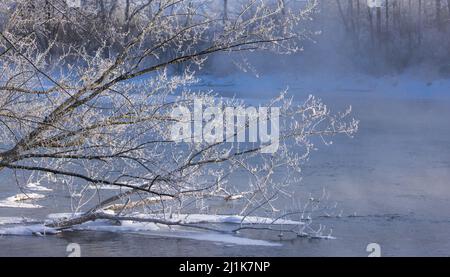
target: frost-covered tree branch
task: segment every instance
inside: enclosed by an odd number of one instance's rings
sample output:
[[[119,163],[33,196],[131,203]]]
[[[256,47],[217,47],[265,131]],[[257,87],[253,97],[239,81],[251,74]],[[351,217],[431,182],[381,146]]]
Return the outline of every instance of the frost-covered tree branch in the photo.
[[[230,143],[227,138],[239,136],[239,129],[212,143],[194,141],[178,143],[170,135],[171,126],[182,119],[173,116],[172,111],[181,105],[191,107],[200,99],[205,107],[222,106],[246,109],[245,103],[234,99],[223,99],[206,92],[191,91],[190,86],[196,82],[196,71],[203,66],[208,57],[219,52],[250,51],[271,51],[282,54],[294,53],[300,49],[301,41],[309,34],[302,24],[315,12],[316,0],[303,5],[290,4],[286,1],[240,0],[228,3],[225,17],[222,2],[202,0],[195,1],[173,0],[131,1],[125,8],[116,1],[105,1],[99,10],[88,2],[83,9],[71,9],[62,0],[34,1],[2,1],[1,10],[7,18],[0,32],[0,169],[24,172],[55,185],[65,184],[73,193],[70,198],[78,198],[73,212],[81,212],[74,218],[50,222],[47,226],[65,228],[97,219],[136,220],[136,211],[158,216],[145,221],[169,225],[182,223],[166,220],[174,214],[222,213],[221,203],[233,203],[232,213],[239,214],[243,220],[250,215],[268,214],[275,219],[283,213],[282,201],[293,197],[289,188],[298,184],[301,166],[308,158],[317,140],[329,143],[332,136],[342,134],[353,135],[357,130],[358,122],[349,117],[350,111],[334,114],[318,99],[311,97],[302,103],[296,103],[284,93],[269,103],[270,107],[280,107],[280,135],[278,151],[272,155],[265,154],[262,146],[254,143]],[[101,193],[105,185],[120,188],[119,192],[107,195]],[[109,13],[111,17],[97,17],[98,13]],[[177,73],[174,65],[183,65],[182,71]],[[243,126],[247,127],[252,123],[249,118]]]

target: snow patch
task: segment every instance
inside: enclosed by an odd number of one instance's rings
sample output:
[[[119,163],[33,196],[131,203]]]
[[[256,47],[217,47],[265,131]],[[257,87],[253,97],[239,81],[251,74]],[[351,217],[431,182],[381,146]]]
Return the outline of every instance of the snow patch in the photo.
[[[54,220],[66,219],[70,219],[75,217],[80,216],[83,214],[81,213],[53,213],[55,214],[50,214],[46,217],[49,219]]]
[[[42,206],[36,204],[23,202],[26,201],[35,200],[45,198],[45,195],[34,193],[25,194],[21,193],[23,194],[18,194],[7,198],[3,200],[0,200],[0,207],[9,208],[22,208],[29,209],[38,208],[42,208]]]
[[[126,233],[133,233],[137,234],[170,238],[180,238],[197,240],[215,242],[226,244],[260,246],[268,246],[273,247],[282,245],[279,243],[275,243],[267,241],[239,237],[227,234],[214,233],[210,232],[188,231],[180,227],[170,227],[153,223],[145,223],[129,221],[122,221],[120,225],[114,225],[108,220],[100,220],[93,222],[89,222],[78,226],[74,226],[70,231],[94,231],[103,232]],[[19,226],[4,228],[0,228],[0,235],[21,236],[36,236],[53,235],[61,232],[55,229],[46,227],[42,224],[36,224],[38,225]]]
[[[170,222],[177,222],[187,224],[217,223],[228,224],[258,224],[262,225],[266,224],[279,225],[303,225],[304,222],[285,219],[277,219],[265,217],[253,216],[226,215],[194,214],[173,214],[169,215],[159,214],[132,213],[128,216],[145,219],[155,219],[164,220]],[[81,215],[81,213],[56,213],[46,216],[50,219],[69,219]],[[114,212],[110,210],[104,210],[103,213],[114,215]]]
[[[281,244],[268,241],[247,238],[236,236],[232,234],[223,234],[214,232],[191,230],[181,226],[168,226],[161,224],[144,222],[128,221],[114,222],[104,219],[86,223],[72,227],[72,231],[92,231],[122,233],[136,233],[144,235],[172,238],[182,238],[227,244],[261,246],[281,246]],[[153,215],[138,213],[133,213],[131,217],[151,219],[159,219],[171,222],[178,222],[186,224],[204,224],[208,223],[221,224],[265,224],[294,225],[303,224],[302,222],[283,219],[279,219],[275,221],[271,218],[252,216],[245,217],[236,215],[218,215],[196,214],[174,214],[169,217],[162,214]],[[48,219],[54,220],[63,219],[70,219],[82,215],[78,213],[58,213],[48,215]],[[104,211],[113,214],[111,211]]]
[[[21,217],[0,217],[0,225],[16,224],[20,224],[28,222],[33,220],[27,218]]]
[[[116,222],[102,219],[75,226],[66,231],[93,231],[102,232],[129,233],[170,238],[180,238],[213,242],[224,244],[275,247],[283,245],[279,243],[242,237],[231,234],[225,234],[207,231],[192,230],[182,226],[169,226],[161,224],[145,222],[127,221]],[[303,224],[298,221],[280,219],[275,221],[271,218],[252,216],[246,217],[235,215],[218,215],[196,214],[173,214],[169,219],[163,215],[153,215],[136,213],[129,216],[140,218],[162,219],[172,222],[178,222],[188,224],[202,224],[206,223],[223,224],[265,224],[294,225]],[[60,231],[46,227],[42,224],[37,225],[19,226],[4,228],[0,228],[0,235],[21,235],[25,236],[34,235],[49,235],[58,233]],[[70,219],[81,215],[81,213],[57,213],[48,215],[47,218],[51,220],[66,219]],[[0,222],[6,222],[3,224],[16,223],[14,224],[27,223],[22,218],[0,218]],[[107,212],[112,214],[114,212]]]
[[[215,242],[227,244],[261,246],[281,246],[281,244],[267,241],[239,237],[229,234],[223,234],[211,232],[189,231],[181,227],[175,226],[168,227],[168,226],[152,223],[145,223],[130,221],[121,221],[121,225],[111,225],[110,221],[101,220],[87,223],[74,227],[73,230],[82,231],[96,231],[120,233],[138,233],[136,234],[155,236],[169,238],[180,238]]]
[[[110,185],[90,185],[88,188],[91,190],[129,190],[132,188],[118,186]]]
[[[158,231],[164,229],[169,229],[162,226],[158,226],[157,224],[153,223],[146,223],[127,221],[121,221],[120,224],[115,225],[111,224],[111,221],[107,220],[98,220],[94,222],[90,222],[79,225],[72,228],[72,230],[85,231],[98,231],[107,232],[128,233],[148,231]]]
[[[60,231],[58,231],[52,228],[45,227],[44,225],[40,224],[35,224],[37,225],[19,226],[9,227],[0,229],[0,235],[19,236],[25,236],[38,235],[36,236],[52,235],[56,234]]]
[[[26,185],[26,188],[31,191],[50,192],[53,191],[52,189],[42,186],[38,183],[30,183]]]
[[[24,194],[26,193],[21,193],[7,198],[7,200],[12,201],[19,202],[23,201],[40,199],[45,198],[45,195],[34,193],[30,193]]]
[[[158,215],[152,215],[137,213],[139,214],[133,214],[133,216],[141,218],[146,218],[163,219],[167,221],[174,222],[179,222],[187,224],[215,223],[234,224],[259,224],[264,225],[264,224],[287,225],[302,225],[303,222],[284,219],[276,219],[264,217],[252,216],[247,216],[247,217],[236,215],[219,215],[197,214],[175,214],[163,216],[162,214]]]

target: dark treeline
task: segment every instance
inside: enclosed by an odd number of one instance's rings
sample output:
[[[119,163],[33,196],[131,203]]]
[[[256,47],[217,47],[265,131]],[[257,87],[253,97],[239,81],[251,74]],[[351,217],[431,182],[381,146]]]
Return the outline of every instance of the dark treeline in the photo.
[[[305,52],[301,54],[307,60],[311,58],[318,62],[317,57],[334,54],[354,65],[360,70],[370,73],[382,73],[390,70],[401,71],[407,68],[425,63],[437,65],[439,70],[446,75],[450,75],[450,0],[373,0],[381,6],[370,8],[367,0],[321,0],[317,8],[318,13],[313,14],[313,21],[307,21],[302,25],[305,29],[305,36],[319,43],[304,42]],[[50,49],[58,56],[67,41],[72,45],[79,45],[94,52],[102,45],[96,37],[110,37],[108,50],[104,52],[105,57],[110,56],[109,52],[121,46],[120,42],[136,35],[145,23],[150,20],[158,9],[157,5],[158,1],[146,0],[81,0],[81,8],[70,8],[65,0],[5,0],[0,3],[0,29],[22,34],[27,34],[32,30],[39,40],[42,49],[46,49],[51,42],[56,45]],[[221,15],[224,25],[234,14],[234,10],[239,1],[217,0],[207,7],[212,13]],[[287,12],[299,10],[306,2],[294,0],[268,0],[267,2],[278,6],[286,12],[280,13],[280,21]],[[186,24],[193,20],[190,10],[197,7],[187,4],[184,18],[180,16]],[[47,40],[55,33],[59,33],[56,42]],[[221,70],[229,71],[229,63],[221,64]],[[163,55],[172,55],[173,49],[168,49]],[[310,34],[320,30],[322,35],[316,36]],[[309,63],[305,61],[301,66],[308,67]],[[214,63],[207,70],[217,68]],[[254,63],[261,63],[259,56]]]
[[[354,58],[355,52],[360,59],[354,59],[358,65],[363,66],[370,70],[385,70],[386,67],[398,70],[402,70],[408,67],[423,63],[439,64],[441,71],[448,74],[450,70],[450,11],[450,0],[378,0],[379,7],[369,7],[367,0],[328,0],[322,2],[321,7],[322,11],[321,16],[323,25],[326,30],[336,31],[336,22],[340,27],[342,37],[336,38],[337,47],[344,47],[350,50],[345,52]]]
[[[103,58],[108,58],[121,51],[124,42],[136,37],[149,22],[153,20],[159,11],[161,3],[172,1],[136,0],[80,0],[81,6],[71,6],[77,0],[1,0],[0,5],[0,29],[18,37],[25,37],[30,34],[38,40],[40,51],[50,51],[50,56],[57,57],[63,56],[68,47],[77,47],[95,55],[100,48],[104,48]],[[239,15],[238,11],[247,1],[241,1],[215,0],[203,5],[201,1],[191,0],[183,0],[182,10],[179,8],[178,1],[173,0],[173,7],[177,7],[177,17],[169,24],[189,26],[194,22],[205,19],[197,14],[207,14],[213,18],[218,19],[216,26],[219,30],[212,28],[206,31],[204,43],[208,44],[214,38],[216,31],[220,32],[226,25]],[[287,19],[290,12],[299,13],[306,2],[301,2],[282,0],[268,0],[263,2],[282,11],[275,17],[282,23],[283,17]],[[175,51],[179,51],[184,47],[181,45],[174,45],[167,47],[161,55],[170,57],[176,55]],[[154,41],[149,36],[143,44],[148,45],[153,45]],[[316,7],[316,0],[310,0],[311,6]],[[187,36],[183,42],[190,44]],[[248,12],[241,16],[245,20]],[[254,29],[260,28],[255,24]],[[163,12],[170,13],[170,9]],[[176,71],[181,71],[177,66]],[[203,44],[199,40],[198,45]],[[167,25],[160,28],[165,29]]]
[[[78,2],[73,0],[6,0],[0,4],[0,28],[16,35],[25,35],[32,32],[37,38],[42,49],[46,49],[52,43],[56,45],[50,49],[57,54],[64,44],[78,45],[94,51],[104,45],[105,41],[97,38],[111,37],[109,46],[114,45],[116,39],[130,37],[136,34],[139,27],[152,17],[152,0],[139,1],[135,0],[80,0],[81,6],[72,6],[68,4]],[[53,34],[57,34],[56,39]],[[48,40],[52,37],[53,41]]]

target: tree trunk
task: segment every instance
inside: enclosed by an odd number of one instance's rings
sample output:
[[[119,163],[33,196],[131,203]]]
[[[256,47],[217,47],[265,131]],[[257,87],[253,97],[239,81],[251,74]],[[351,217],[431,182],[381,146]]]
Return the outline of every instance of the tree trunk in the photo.
[[[113,15],[117,7],[117,4],[118,0],[113,0],[113,2],[109,11],[109,17],[113,17]]]
[[[348,0],[348,10],[350,21],[350,25],[352,33],[353,36],[355,32],[355,28],[354,11],[353,0]]]
[[[286,15],[286,5],[285,0],[279,0],[279,4],[281,8],[281,12],[283,16]]]
[[[359,33],[360,26],[360,22],[361,10],[360,0],[356,0],[357,6],[357,13],[356,17],[357,21],[357,25],[358,33]]]
[[[128,22],[130,15],[130,0],[126,0],[125,11],[125,21]]]
[[[385,3],[385,13],[386,21],[385,25],[386,23],[385,29],[386,27],[386,35],[387,39],[389,36],[389,0],[386,0]]]
[[[100,6],[100,16],[102,20],[102,22],[105,22],[106,20],[106,12],[105,5],[103,1],[104,0],[100,0],[99,2]]]
[[[448,20],[450,20],[450,0],[447,0],[447,6],[449,15],[448,19],[449,18]]]
[[[398,23],[399,19],[397,14],[398,8],[398,0],[393,0],[392,7],[392,24],[392,28],[393,30],[397,30],[399,29],[399,25]]]
[[[409,51],[412,52],[413,50],[413,26],[412,9],[412,0],[409,0],[408,3],[408,33]]]
[[[228,21],[228,0],[224,0],[223,15],[223,24],[227,23],[225,22]]]
[[[344,14],[340,0],[336,0],[339,12],[341,17],[346,31],[348,32],[349,29],[346,16]]]
[[[130,30],[131,19],[130,18],[130,0],[126,0],[125,11],[125,28],[126,32],[129,32]],[[128,35],[127,36],[128,38]]]
[[[418,0],[418,33],[418,44],[421,45],[422,39],[422,0]]]
[[[436,23],[439,30],[443,29],[442,28],[442,20],[441,11],[442,5],[441,0],[437,0],[435,1],[436,7]]]
[[[45,11],[46,15],[46,19],[49,20],[51,19],[53,15],[52,14],[52,8],[50,3],[49,0],[46,0],[44,6]]]
[[[368,7],[367,9],[368,9],[369,26],[370,30],[370,35],[372,43],[373,45],[374,39],[374,34],[373,21],[373,17],[371,8]]]
[[[376,9],[377,27],[377,35],[378,43],[381,43],[382,31],[382,20],[381,15],[382,17],[382,12],[381,7],[377,7]]]

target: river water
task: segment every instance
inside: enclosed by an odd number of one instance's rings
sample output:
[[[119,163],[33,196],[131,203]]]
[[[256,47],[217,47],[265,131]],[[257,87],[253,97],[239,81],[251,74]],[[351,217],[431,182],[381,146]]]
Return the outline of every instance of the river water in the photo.
[[[268,239],[281,243],[281,246],[246,246],[181,238],[168,238],[143,234],[131,234],[100,232],[69,232],[53,236],[38,237],[30,236],[0,236],[0,256],[65,256],[67,244],[74,242],[80,244],[82,256],[367,256],[366,246],[370,243],[380,244],[381,256],[450,256],[450,100],[444,96],[415,95],[411,97],[369,90],[344,90],[334,93],[324,91],[316,93],[335,110],[349,104],[353,105],[353,115],[361,121],[359,133],[352,139],[344,137],[337,138],[332,146],[320,146],[304,169],[304,181],[297,189],[303,192],[320,193],[324,188],[342,211],[341,218],[321,218],[320,222],[333,229],[334,240],[324,240],[300,238],[279,238],[264,234]],[[35,218],[54,211],[43,209],[22,209],[0,208],[0,217],[23,216]],[[11,177],[3,177],[1,182],[0,200],[18,192]],[[299,99],[308,96],[300,87],[289,90]],[[217,88],[225,95],[231,90],[240,88]],[[443,85],[442,92],[449,92],[450,88]],[[44,201],[60,201],[56,196]]]

